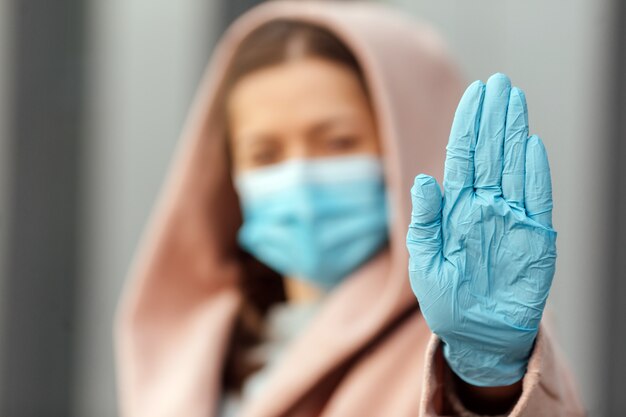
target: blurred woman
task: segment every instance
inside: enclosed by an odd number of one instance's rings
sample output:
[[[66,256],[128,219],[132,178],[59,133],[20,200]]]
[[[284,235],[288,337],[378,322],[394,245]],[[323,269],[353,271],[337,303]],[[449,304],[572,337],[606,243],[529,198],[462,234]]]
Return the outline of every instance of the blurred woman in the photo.
[[[383,6],[369,3],[291,2],[267,2],[244,15],[228,29],[215,53],[189,119],[169,177],[134,264],[117,318],[119,392],[122,416],[389,416],[503,414],[531,416],[583,414],[571,380],[549,333],[539,323],[554,270],[554,232],[546,216],[549,170],[541,142],[528,136],[524,96],[502,74],[468,88],[452,121],[463,88],[458,74],[434,32]],[[447,137],[449,138],[443,199],[435,179],[418,173],[427,172],[442,180]]]

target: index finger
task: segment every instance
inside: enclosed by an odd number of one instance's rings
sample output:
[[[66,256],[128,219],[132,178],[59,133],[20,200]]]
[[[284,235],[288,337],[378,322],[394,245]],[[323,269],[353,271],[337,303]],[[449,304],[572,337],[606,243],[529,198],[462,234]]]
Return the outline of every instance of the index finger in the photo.
[[[467,88],[460,101],[455,114],[447,147],[444,176],[444,192],[453,194],[458,196],[463,190],[473,190],[474,178],[474,156],[485,89],[484,83],[479,80],[474,82]]]
[[[478,190],[487,190],[501,193],[501,183],[503,156],[504,130],[511,85],[509,78],[505,74],[498,73],[491,76],[487,82],[484,103],[475,155],[475,180],[474,187]]]

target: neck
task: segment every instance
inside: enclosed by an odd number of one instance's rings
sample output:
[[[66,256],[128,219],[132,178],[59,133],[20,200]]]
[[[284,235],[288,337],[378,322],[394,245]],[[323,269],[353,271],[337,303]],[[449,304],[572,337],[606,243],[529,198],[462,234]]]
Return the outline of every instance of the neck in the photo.
[[[284,284],[288,302],[293,304],[313,302],[320,300],[324,296],[325,292],[321,289],[303,280],[292,277],[284,277]]]

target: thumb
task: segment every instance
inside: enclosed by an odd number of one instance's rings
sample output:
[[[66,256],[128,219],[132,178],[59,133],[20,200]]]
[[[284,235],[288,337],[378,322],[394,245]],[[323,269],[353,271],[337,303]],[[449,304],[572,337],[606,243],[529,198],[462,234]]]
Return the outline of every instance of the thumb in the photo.
[[[436,270],[442,262],[442,236],[441,231],[442,193],[437,181],[432,177],[421,173],[415,179],[411,192],[413,206],[412,210],[411,221],[407,235],[407,247],[410,255],[409,272],[419,274],[415,277],[411,274],[411,281],[419,276],[430,275],[431,271]]]

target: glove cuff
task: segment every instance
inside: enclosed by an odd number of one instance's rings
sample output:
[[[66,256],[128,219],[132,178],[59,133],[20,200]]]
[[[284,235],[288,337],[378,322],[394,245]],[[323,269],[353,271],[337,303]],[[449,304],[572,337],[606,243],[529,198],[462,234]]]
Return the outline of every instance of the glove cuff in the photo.
[[[492,353],[473,349],[466,347],[458,348],[443,341],[443,354],[451,370],[460,378],[469,384],[484,387],[507,386],[515,383],[522,379],[525,375],[528,362],[533,346],[532,342],[526,349],[519,349],[515,352],[505,353]]]

